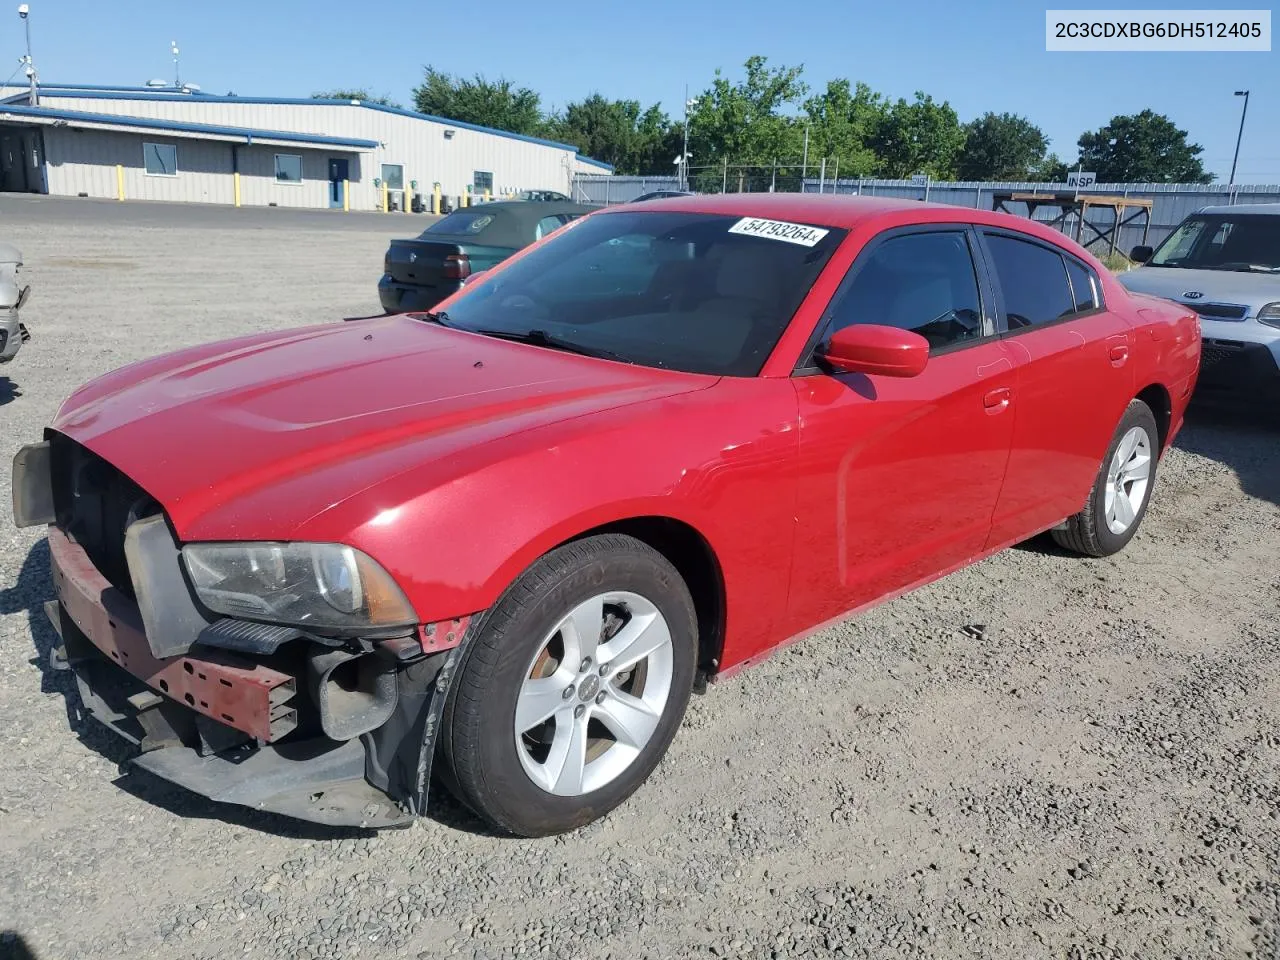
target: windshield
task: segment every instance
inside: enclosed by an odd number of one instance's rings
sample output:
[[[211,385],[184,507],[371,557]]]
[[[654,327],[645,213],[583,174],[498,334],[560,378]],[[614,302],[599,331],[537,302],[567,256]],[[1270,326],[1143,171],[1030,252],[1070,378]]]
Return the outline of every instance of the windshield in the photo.
[[[598,215],[578,221],[448,304],[446,321],[449,326],[657,367],[712,375],[755,376],[846,231],[723,215],[638,211]]]
[[[1280,272],[1280,215],[1259,214],[1247,215],[1199,215],[1188,218],[1163,242],[1150,259],[1150,266],[1266,272]]]

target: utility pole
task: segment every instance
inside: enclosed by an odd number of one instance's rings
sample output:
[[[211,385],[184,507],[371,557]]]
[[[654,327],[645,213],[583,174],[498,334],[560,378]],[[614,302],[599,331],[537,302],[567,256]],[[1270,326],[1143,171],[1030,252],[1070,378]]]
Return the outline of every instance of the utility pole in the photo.
[[[180,52],[176,40],[171,40],[171,51],[173,58],[175,73],[175,83],[174,85],[176,89],[181,89],[182,86],[180,78],[180,67],[179,56]]]
[[[1235,91],[1234,96],[1244,96],[1244,103],[1242,111],[1237,141],[1228,187],[1234,186],[1234,180],[1245,121],[1247,110],[1249,94],[1248,90]]]

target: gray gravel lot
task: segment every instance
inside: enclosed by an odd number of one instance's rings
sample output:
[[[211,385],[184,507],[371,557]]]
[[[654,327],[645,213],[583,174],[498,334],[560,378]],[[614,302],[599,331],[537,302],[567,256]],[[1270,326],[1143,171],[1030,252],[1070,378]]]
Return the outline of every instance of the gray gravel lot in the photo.
[[[695,699],[667,761],[628,805],[577,835],[537,842],[492,837],[450,802],[406,832],[338,833],[209,803],[119,767],[124,751],[79,716],[67,678],[41,666],[53,639],[37,608],[51,593],[43,538],[0,519],[0,931],[0,957],[24,944],[40,959],[71,957],[694,957],[1280,957],[1280,429],[1199,414],[1164,463],[1145,528],[1123,555],[1096,562],[1064,555],[1041,543],[1015,549],[813,638]],[[385,242],[422,218],[311,215],[0,198],[0,236],[25,250],[33,292],[26,318],[35,338],[0,376],[0,503],[9,503],[8,461],[19,444],[34,440],[75,385],[127,361],[218,337],[376,311],[376,279]]]

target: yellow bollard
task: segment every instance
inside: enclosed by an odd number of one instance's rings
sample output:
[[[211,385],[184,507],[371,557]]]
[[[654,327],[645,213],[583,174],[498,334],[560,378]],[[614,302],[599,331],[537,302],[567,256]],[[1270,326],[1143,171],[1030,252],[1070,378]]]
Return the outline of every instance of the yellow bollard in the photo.
[[[120,202],[125,200],[124,173],[124,169],[123,164],[117,164],[117,198]]]
[[[382,185],[382,212],[389,212],[389,189],[387,183],[384,181]]]
[[[491,197],[490,190],[486,189],[484,192],[484,200],[486,203],[490,202]]]
[[[349,212],[350,208],[349,183],[349,180],[343,180],[343,208],[344,212]]]
[[[439,216],[441,208],[441,188],[438,182],[433,186],[432,213]]]
[[[241,174],[237,171],[233,173],[234,191],[234,204],[236,208],[241,207],[242,203],[241,186]]]

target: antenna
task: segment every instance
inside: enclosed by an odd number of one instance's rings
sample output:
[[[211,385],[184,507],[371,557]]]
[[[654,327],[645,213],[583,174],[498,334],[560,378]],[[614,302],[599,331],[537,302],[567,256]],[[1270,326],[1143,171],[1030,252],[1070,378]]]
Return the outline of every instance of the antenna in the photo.
[[[179,57],[180,51],[176,40],[171,40],[171,53],[173,58],[175,73],[175,80],[174,85],[176,89],[181,89],[182,85],[180,79],[180,59]]]

